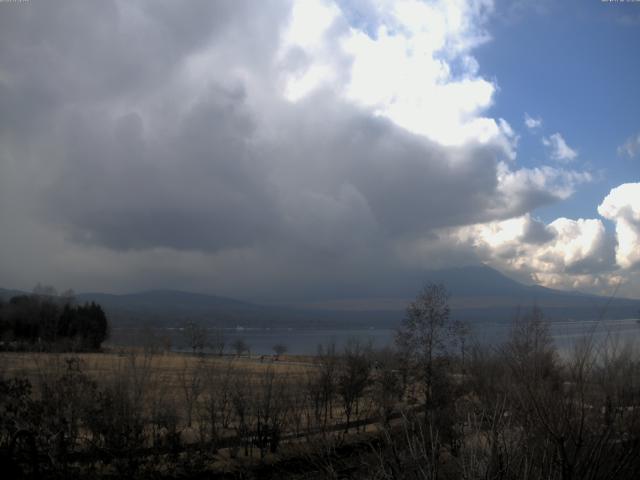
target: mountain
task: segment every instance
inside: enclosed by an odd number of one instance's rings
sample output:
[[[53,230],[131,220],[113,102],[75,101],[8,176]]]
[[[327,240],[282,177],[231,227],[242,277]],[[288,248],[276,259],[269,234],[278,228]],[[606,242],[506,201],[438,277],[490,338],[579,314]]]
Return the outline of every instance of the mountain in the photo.
[[[532,286],[525,285],[510,278],[498,271],[485,265],[469,266],[424,272],[426,282],[443,283],[453,296],[488,296],[523,295],[534,294],[538,292],[549,293],[556,291],[536,285]]]
[[[309,328],[339,328],[349,321],[358,322],[359,314],[353,315],[348,312],[309,311],[282,306],[272,306],[260,305],[226,297],[173,290],[153,290],[129,294],[83,293],[75,295],[78,303],[96,302],[103,307],[113,327],[139,327],[147,325],[171,327],[179,326],[188,321],[194,321],[206,325],[234,328],[238,326],[254,328],[282,328],[303,326]],[[0,289],[0,299],[7,301],[12,296],[30,294],[24,291]],[[386,312],[372,312],[364,316],[367,322],[371,319],[376,321],[387,318]]]
[[[613,318],[634,318],[640,310],[640,300],[620,298],[611,298],[573,291],[562,291],[535,285],[524,285],[487,266],[471,266],[430,272],[425,276],[428,281],[444,284],[451,294],[452,313],[462,319],[482,319],[500,321],[510,320],[522,310],[536,305],[543,310],[546,318],[550,320]]]
[[[258,305],[230,298],[204,294],[170,290],[154,290],[137,293],[117,295],[100,293],[85,293],[77,295],[77,301],[82,302],[94,301],[103,306],[115,325],[137,325],[148,324],[174,326],[189,321],[194,321],[228,327],[234,327],[238,325],[264,326],[292,319],[291,313],[283,309]]]
[[[79,303],[95,301],[104,307],[114,326],[141,326],[147,324],[167,326],[177,326],[188,320],[216,326],[233,327],[275,328],[279,327],[332,328],[367,326],[395,326],[403,316],[407,304],[414,298],[419,286],[402,297],[345,299],[278,306],[267,306],[219,296],[170,290],[157,290],[128,294],[83,293],[76,296]],[[567,292],[534,285],[524,285],[487,266],[465,267],[422,272],[421,283],[443,283],[451,295],[452,316],[457,319],[471,321],[510,321],[523,309],[536,305],[542,308],[548,320],[612,318],[634,318],[640,311],[640,300],[601,297],[577,292]],[[25,292],[0,289],[0,299]]]
[[[452,303],[459,307],[502,305],[532,304],[554,306],[585,302],[597,302],[603,300],[603,297],[575,291],[566,291],[556,290],[536,285],[526,285],[510,278],[498,271],[485,265],[471,266],[425,272],[425,283],[440,283],[444,285],[451,295]],[[618,299],[624,301],[627,299]]]
[[[640,311],[640,300],[617,298],[610,298],[573,291],[562,291],[535,285],[525,285],[487,266],[482,265],[427,271],[421,274],[421,285],[429,283],[442,283],[450,294],[450,304],[453,317],[460,320],[471,321],[490,321],[501,322],[510,321],[523,311],[535,305],[543,309],[546,318],[552,321],[575,319],[591,320],[601,318],[619,319],[636,317]],[[360,317],[375,313],[388,312],[387,319],[391,320],[393,315],[396,320],[402,318],[405,307],[414,298],[418,288],[401,298],[360,298],[336,301],[305,303],[297,306],[308,309],[357,313]]]
[[[134,312],[143,312],[151,308],[176,315],[185,314],[192,314],[199,311],[206,312],[218,310],[224,311],[235,310],[254,310],[260,308],[256,305],[230,298],[188,292],[169,290],[155,290],[137,293],[120,295],[99,293],[83,293],[76,296],[79,302],[93,301],[114,308],[122,308]]]

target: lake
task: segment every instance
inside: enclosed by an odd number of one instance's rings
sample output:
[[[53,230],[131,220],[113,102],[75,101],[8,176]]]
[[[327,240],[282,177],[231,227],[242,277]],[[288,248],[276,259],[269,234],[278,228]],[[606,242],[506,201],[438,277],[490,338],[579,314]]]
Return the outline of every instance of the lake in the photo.
[[[387,328],[330,329],[306,329],[302,328],[266,329],[237,328],[222,330],[228,348],[236,339],[243,339],[249,346],[253,355],[273,354],[273,346],[279,343],[286,345],[288,353],[304,355],[315,354],[319,345],[335,343],[338,350],[342,349],[349,339],[356,339],[362,342],[369,342],[377,348],[393,345],[395,330]],[[569,351],[579,339],[591,334],[597,341],[608,339],[619,344],[640,342],[640,323],[635,319],[552,322],[551,331],[555,343],[561,353]],[[473,339],[484,345],[498,345],[506,340],[511,327],[511,323],[476,322],[471,325]],[[124,329],[114,329],[111,345],[132,345],[139,344],[140,332]],[[183,335],[180,329],[163,329],[163,334],[169,334],[172,340],[172,345],[178,350],[185,350],[185,345]]]
[[[338,349],[342,349],[349,339],[353,338],[363,342],[371,342],[374,347],[381,348],[392,345],[394,340],[395,329],[362,329],[300,330],[292,329],[274,330],[254,329],[224,331],[228,346],[236,339],[242,338],[250,347],[253,354],[272,354],[274,344],[279,343],[286,345],[290,354],[315,354],[319,344],[325,345],[334,342]],[[554,322],[551,326],[551,331],[555,344],[561,352],[571,349],[579,339],[591,334],[596,341],[606,339],[620,343],[640,341],[640,323],[635,319],[621,319],[623,320]],[[484,323],[472,325],[472,337],[483,345],[498,345],[507,339],[511,327],[510,323]]]

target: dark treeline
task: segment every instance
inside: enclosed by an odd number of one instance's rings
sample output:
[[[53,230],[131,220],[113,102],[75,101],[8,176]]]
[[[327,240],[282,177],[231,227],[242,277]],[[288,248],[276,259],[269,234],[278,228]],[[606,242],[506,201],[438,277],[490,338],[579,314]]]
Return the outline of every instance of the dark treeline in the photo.
[[[507,342],[490,348],[476,345],[468,337],[468,329],[450,320],[447,294],[442,286],[428,285],[410,305],[393,349],[378,351],[354,339],[341,352],[331,345],[321,347],[308,364],[293,363],[288,369],[275,360],[268,364],[241,356],[165,355],[150,347],[114,357],[117,362],[111,369],[102,364],[96,377],[79,357],[58,356],[59,367],[29,379],[6,375],[0,378],[0,461],[12,478],[247,478],[480,480],[521,480],[634,479],[640,476],[640,360],[632,348],[608,340],[598,345],[589,337],[577,342],[573,353],[559,357],[541,311],[535,308],[518,315]]]
[[[22,295],[14,296],[6,303],[0,300],[0,337],[3,349],[33,350],[97,351],[109,335],[109,323],[101,306],[93,302],[82,305],[76,305],[72,294],[56,295],[35,293],[31,295]]]

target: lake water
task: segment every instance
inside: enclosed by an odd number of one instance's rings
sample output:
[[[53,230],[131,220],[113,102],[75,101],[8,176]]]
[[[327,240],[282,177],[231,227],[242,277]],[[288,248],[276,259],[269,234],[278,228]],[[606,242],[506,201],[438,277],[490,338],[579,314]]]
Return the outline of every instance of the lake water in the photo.
[[[319,345],[334,343],[340,351],[349,339],[354,338],[362,342],[371,342],[374,347],[381,348],[393,344],[395,329],[381,328],[355,329],[227,329],[223,330],[227,348],[237,339],[242,339],[249,345],[252,354],[272,354],[274,345],[279,343],[286,345],[289,354],[315,354]],[[635,319],[626,319],[622,320],[590,321],[575,321],[555,322],[551,324],[551,332],[560,353],[569,351],[584,335],[592,335],[598,341],[607,339],[620,345],[631,342],[640,344],[640,323]],[[498,345],[507,339],[511,326],[509,323],[498,323],[478,322],[471,326],[473,339],[484,345]],[[119,345],[133,345],[140,344],[140,332],[117,330],[113,333],[111,344]],[[165,329],[162,333],[171,337],[173,346],[178,350],[185,349],[184,337],[180,329]]]
[[[286,345],[290,354],[315,354],[319,345],[327,345],[334,342],[339,350],[343,347],[349,339],[354,338],[362,342],[371,342],[374,347],[380,348],[393,345],[395,329],[369,329],[301,330],[294,329],[270,330],[259,329],[229,330],[224,333],[228,345],[237,339],[243,339],[251,348],[251,352],[257,354],[272,354],[274,344],[281,343]],[[556,346],[561,352],[570,350],[584,335],[592,335],[596,341],[608,340],[619,344],[640,342],[640,323],[635,319],[622,319],[624,320],[554,322],[551,326],[551,332]],[[507,339],[511,327],[510,323],[483,323],[472,326],[472,338],[485,345],[498,345]]]

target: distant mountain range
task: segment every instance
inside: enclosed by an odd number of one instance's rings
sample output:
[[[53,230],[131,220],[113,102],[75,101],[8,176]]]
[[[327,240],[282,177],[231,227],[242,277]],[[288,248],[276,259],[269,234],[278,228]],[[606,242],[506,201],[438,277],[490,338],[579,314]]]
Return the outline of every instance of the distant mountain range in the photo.
[[[363,326],[389,327],[397,325],[404,313],[406,306],[412,299],[413,292],[407,292],[406,298],[371,298],[315,302],[281,306],[261,305],[224,297],[170,290],[155,290],[129,294],[82,293],[76,296],[78,302],[95,301],[104,307],[114,326],[137,326],[148,325],[177,326],[189,320],[212,326],[274,328],[278,327],[333,328]],[[560,291],[539,286],[524,285],[487,266],[466,267],[424,272],[424,283],[443,283],[451,294],[452,316],[460,320],[501,322],[511,320],[523,309],[536,305],[542,308],[548,320],[612,318],[636,318],[640,311],[640,300],[603,297],[575,292]],[[0,297],[8,298],[24,292],[0,289]]]
[[[562,291],[535,285],[524,285],[487,266],[475,266],[429,272],[425,277],[429,281],[444,284],[451,293],[451,307],[456,316],[465,319],[481,319],[501,321],[511,320],[517,312],[535,305],[543,309],[546,319],[553,320],[590,320],[600,318],[616,319],[637,317],[640,312],[640,300],[633,299],[606,297],[574,291]]]

